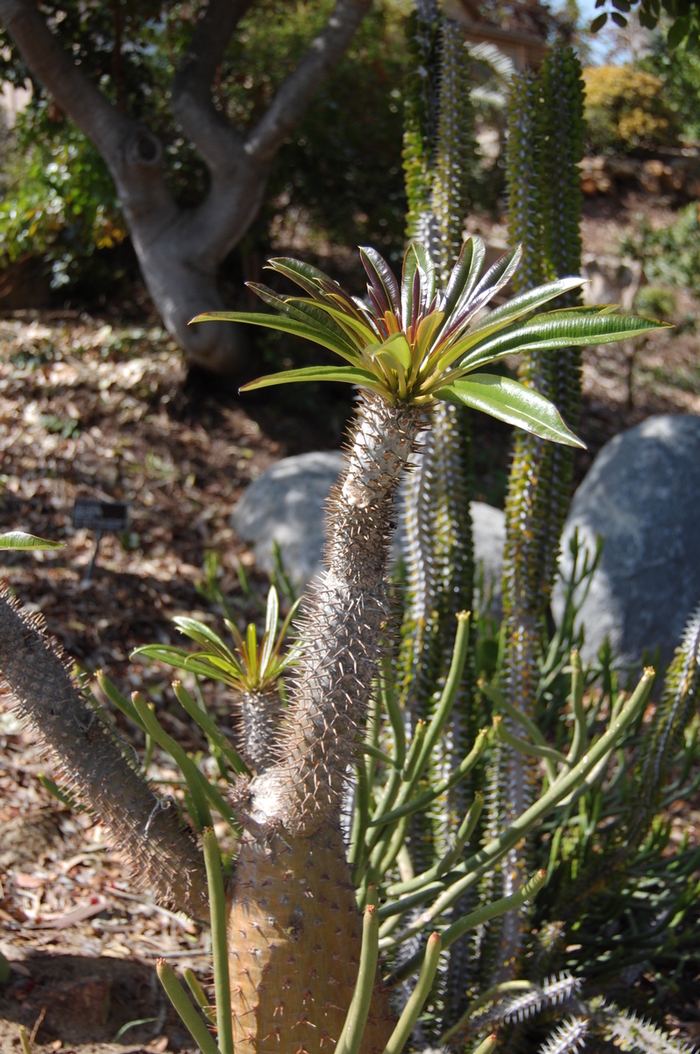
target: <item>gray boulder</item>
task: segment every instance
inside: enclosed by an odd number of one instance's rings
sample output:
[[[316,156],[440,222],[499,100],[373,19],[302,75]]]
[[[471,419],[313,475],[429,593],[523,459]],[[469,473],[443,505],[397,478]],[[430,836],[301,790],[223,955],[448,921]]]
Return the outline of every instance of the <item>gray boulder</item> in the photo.
[[[342,469],[343,455],[341,451],[307,453],[282,459],[271,466],[249,485],[231,516],[231,525],[242,540],[252,544],[256,563],[269,573],[274,567],[273,545],[276,540],[280,548],[283,567],[294,583],[303,588],[319,570],[324,540],[324,505],[330,490]]]
[[[621,664],[639,663],[645,649],[660,648],[662,662],[668,662],[681,638],[684,625],[700,601],[700,416],[658,415],[615,437],[600,450],[581,486],[576,491],[563,533],[561,566],[564,576],[570,573],[572,560],[568,543],[576,527],[580,538],[593,552],[597,533],[605,539],[602,561],[579,615],[587,633],[583,659],[592,660],[607,635]],[[560,620],[563,607],[562,588],[558,585],[552,604],[555,620]]]
[[[320,569],[324,539],[324,506],[330,490],[342,470],[343,454],[339,451],[309,453],[283,459],[262,473],[245,491],[231,517],[231,525],[242,540],[252,544],[257,564],[268,572],[274,568],[273,543],[277,542],[280,548],[283,566],[294,582],[302,589]],[[500,580],[502,571],[505,531],[503,511],[475,501],[471,506],[474,528],[475,559],[483,563],[485,584],[494,583],[494,607],[500,606]],[[403,525],[400,521],[394,547],[394,557],[398,559],[403,547]]]

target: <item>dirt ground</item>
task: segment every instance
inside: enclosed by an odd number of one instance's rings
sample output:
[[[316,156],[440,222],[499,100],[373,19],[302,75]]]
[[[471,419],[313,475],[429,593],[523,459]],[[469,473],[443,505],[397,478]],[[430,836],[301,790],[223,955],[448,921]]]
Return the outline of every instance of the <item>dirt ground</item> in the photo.
[[[348,403],[336,402],[330,416],[291,401],[273,405],[207,389],[187,375],[178,351],[152,316],[132,326],[76,312],[17,312],[0,320],[0,530],[21,529],[66,543],[56,553],[3,555],[3,578],[30,609],[41,613],[68,653],[91,672],[102,668],[122,689],[148,691],[169,731],[190,750],[198,749],[197,735],[176,709],[165,667],[128,661],[131,650],[144,643],[177,641],[172,616],[185,613],[217,625],[222,612],[207,596],[206,553],[218,555],[218,583],[244,621],[255,617],[268,583],[228,523],[244,487],[279,456],[339,443]],[[0,989],[0,1052],[20,1051],[17,1025],[25,1024],[38,1051],[86,1054],[177,1051],[194,1049],[155,981],[155,960],[162,955],[179,968],[190,966],[205,985],[209,980],[208,935],[185,918],[166,912],[131,892],[127,873],[98,823],[57,803],[38,780],[46,765],[38,744],[0,704],[0,949],[11,961],[11,981]],[[613,434],[653,413],[700,413],[700,377],[696,335],[686,327],[682,334],[663,333],[637,350],[631,406],[625,350],[587,350],[584,357],[584,408],[580,432],[589,445],[576,466],[579,481],[596,452]],[[81,581],[94,548],[94,536],[71,525],[71,509],[78,496],[128,502],[131,522],[122,536],[105,535],[92,583]],[[482,420],[476,432],[478,497],[501,503],[508,467],[508,429]],[[632,209],[586,217],[585,246],[609,253],[630,219]],[[222,722],[229,718],[226,694],[212,689],[209,701]],[[697,314],[697,303],[679,293],[677,323]],[[159,779],[175,778],[157,751],[153,761]],[[700,820],[695,813],[678,818],[679,825]],[[239,567],[247,574],[249,594],[241,586]]]

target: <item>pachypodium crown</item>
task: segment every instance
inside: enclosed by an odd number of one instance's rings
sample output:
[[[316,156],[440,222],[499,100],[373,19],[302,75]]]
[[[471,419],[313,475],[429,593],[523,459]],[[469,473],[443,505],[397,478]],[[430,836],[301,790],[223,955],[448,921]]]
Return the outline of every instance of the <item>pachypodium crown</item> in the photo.
[[[583,446],[565,424],[555,406],[533,389],[506,377],[480,372],[484,367],[522,350],[551,349],[612,342],[663,326],[661,322],[618,314],[611,306],[580,307],[533,314],[544,304],[583,284],[581,277],[567,277],[525,292],[482,317],[481,312],[514,275],[521,257],[520,246],[508,251],[482,274],[486,246],[478,237],[469,237],[464,244],[444,290],[438,287],[435,265],[426,249],[413,241],[405,253],[400,284],[382,256],[372,248],[360,248],[362,262],[369,279],[366,302],[345,292],[338,283],[311,265],[286,258],[270,259],[268,267],[294,281],[307,295],[283,296],[256,282],[247,285],[281,315],[220,311],[201,315],[192,321],[231,320],[276,329],[308,339],[334,352],[349,365],[308,367],[264,376],[244,386],[244,390],[302,381],[341,381],[374,393],[390,404],[425,405],[441,399],[459,402],[553,441]]]

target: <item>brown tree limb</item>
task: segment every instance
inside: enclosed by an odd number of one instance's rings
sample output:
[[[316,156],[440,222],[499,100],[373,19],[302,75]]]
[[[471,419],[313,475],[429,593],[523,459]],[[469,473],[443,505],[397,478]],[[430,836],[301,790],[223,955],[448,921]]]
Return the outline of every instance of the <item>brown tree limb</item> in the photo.
[[[211,0],[199,23],[183,59],[173,79],[171,107],[183,130],[194,144],[211,171],[234,166],[240,161],[244,137],[214,108],[211,89],[216,73],[237,24],[250,7],[254,0]]]
[[[337,0],[336,5],[323,30],[312,42],[293,72],[280,85],[270,106],[256,126],[246,137],[245,148],[247,154],[262,163],[269,163],[290,132],[300,121],[314,93],[348,46],[356,30],[371,7],[371,0]]]
[[[180,825],[176,809],[154,794],[126,756],[126,749],[95,710],[91,709],[71,681],[61,650],[46,634],[42,619],[25,612],[4,586],[0,588],[0,676],[9,694],[9,707],[29,722],[56,759],[64,784],[109,827],[114,845],[126,854],[139,886],[152,889],[158,902],[204,920],[209,917],[205,872],[201,855],[190,833]]]

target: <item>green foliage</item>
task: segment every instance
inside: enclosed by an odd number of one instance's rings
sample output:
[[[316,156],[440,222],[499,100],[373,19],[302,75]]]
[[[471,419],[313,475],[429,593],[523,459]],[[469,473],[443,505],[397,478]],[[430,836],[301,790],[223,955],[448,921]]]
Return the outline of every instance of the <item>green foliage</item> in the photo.
[[[679,128],[682,140],[700,141],[700,119],[695,101],[700,94],[700,54],[696,49],[683,45],[673,49],[666,47],[660,39],[655,38],[652,54],[637,61],[639,68],[659,78],[663,85],[663,96],[665,104],[673,113]]]
[[[93,145],[70,121],[54,122],[48,115],[49,108],[43,100],[36,108],[22,115],[6,145],[6,165],[0,200],[0,266],[26,255],[40,256],[50,263],[53,288],[59,288],[75,280],[98,250],[121,244],[128,236],[111,178],[102,159]]]
[[[283,655],[279,655],[291,622],[301,601],[293,603],[278,632],[279,606],[276,588],[271,587],[268,594],[265,630],[261,644],[257,644],[257,632],[254,623],[248,624],[245,639],[230,618],[223,619],[235,641],[236,653],[232,652],[219,635],[202,622],[186,617],[177,617],[173,621],[182,634],[193,640],[205,650],[193,654],[177,647],[150,645],[137,649],[134,654],[161,661],[182,670],[217,680],[232,687],[244,687],[250,691],[263,690],[274,684],[288,667],[294,664],[299,654],[298,642]]]
[[[31,550],[36,551],[41,550],[46,551],[50,551],[63,548],[63,543],[47,540],[19,531],[15,531],[5,533],[0,535],[0,550]]]
[[[389,2],[374,5],[342,59],[316,94],[302,124],[275,160],[263,209],[240,249],[246,261],[269,250],[270,232],[300,224],[313,226],[318,236],[343,243],[366,239],[400,252],[405,205],[400,166],[402,123],[400,86],[406,62],[400,11]],[[109,172],[94,147],[33,80],[34,97],[4,146],[6,174],[0,187],[0,265],[29,252],[48,260],[56,288],[82,277],[95,265],[94,250],[119,244],[128,236]],[[171,81],[205,3],[173,5],[149,0],[144,4],[90,5],[83,13],[80,5],[50,2],[42,8],[48,14],[60,11],[55,29],[60,41],[80,54],[81,69],[110,99],[154,131],[163,143],[165,174],[178,203],[186,207],[201,201],[208,187],[208,171],[190,143],[182,137],[168,106]],[[240,22],[216,77],[214,106],[243,132],[255,122],[332,8],[331,0],[282,7],[271,0],[259,0]],[[29,71],[0,27],[0,78],[22,84]]]
[[[301,336],[330,350],[351,365],[310,367],[270,375],[244,385],[242,391],[282,384],[313,380],[344,381],[379,395],[386,403],[422,406],[444,398],[477,409],[543,437],[570,445],[581,445],[560,418],[558,411],[538,392],[515,381],[475,371],[516,351],[540,353],[572,345],[612,342],[656,328],[662,323],[614,314],[607,308],[573,308],[531,316],[533,309],[581,285],[581,278],[562,279],[529,291],[472,324],[472,319],[513,276],[521,256],[519,247],[505,254],[481,276],[485,248],[479,238],[468,238],[444,288],[438,284],[434,262],[424,247],[412,242],[405,254],[400,285],[385,260],[373,249],[360,249],[362,261],[369,278],[368,295],[370,306],[347,295],[337,283],[313,266],[289,259],[272,259],[267,266],[291,279],[309,296],[280,296],[267,287],[251,282],[248,286],[281,314],[277,316],[239,312],[216,312],[199,315],[193,322],[220,320],[244,322]]]
[[[700,289],[700,228],[697,205],[691,204],[680,210],[674,223],[666,227],[653,229],[647,221],[642,222],[637,236],[628,236],[621,242],[621,252],[643,262],[645,275],[652,281],[697,293]]]
[[[653,73],[630,66],[588,67],[584,72],[585,88],[585,111],[588,151],[595,154],[612,153],[625,153],[638,148],[652,149],[656,147],[677,145],[681,126],[679,115],[664,88],[663,81]]]
[[[596,9],[603,9],[592,21],[590,28],[594,33],[600,30],[610,18],[619,28],[627,26],[629,11],[635,11],[643,28],[652,30],[660,28],[664,44],[669,50],[673,50],[684,44],[687,49],[697,50],[700,45],[700,6],[696,0],[616,0],[596,0]]]

